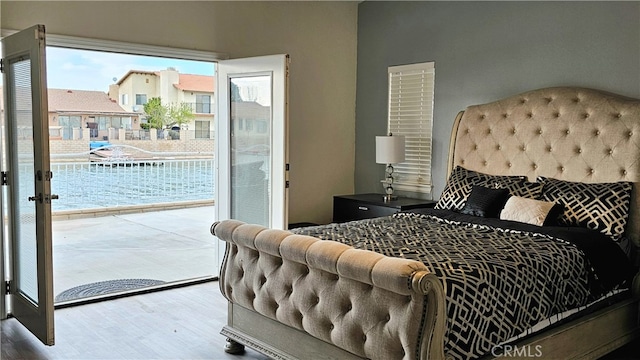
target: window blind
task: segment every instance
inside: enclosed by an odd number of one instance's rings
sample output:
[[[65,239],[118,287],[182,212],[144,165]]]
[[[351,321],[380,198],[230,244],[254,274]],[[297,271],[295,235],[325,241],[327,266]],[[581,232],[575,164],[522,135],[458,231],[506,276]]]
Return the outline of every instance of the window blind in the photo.
[[[394,189],[425,193],[430,193],[432,185],[431,176],[432,138],[434,91],[435,66],[434,62],[422,63],[388,67],[389,87],[388,118],[388,132],[394,135],[405,135],[405,162],[398,164],[394,164]]]

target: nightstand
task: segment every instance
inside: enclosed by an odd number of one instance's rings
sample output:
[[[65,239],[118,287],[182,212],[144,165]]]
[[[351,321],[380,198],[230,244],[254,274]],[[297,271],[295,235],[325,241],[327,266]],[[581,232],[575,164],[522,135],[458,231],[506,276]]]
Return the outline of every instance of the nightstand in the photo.
[[[399,197],[395,200],[387,202],[383,201],[383,194],[378,194],[370,193],[368,194],[342,195],[334,196],[333,209],[333,222],[343,222],[377,217],[388,216],[400,211],[421,208],[429,208],[434,206],[437,201]]]

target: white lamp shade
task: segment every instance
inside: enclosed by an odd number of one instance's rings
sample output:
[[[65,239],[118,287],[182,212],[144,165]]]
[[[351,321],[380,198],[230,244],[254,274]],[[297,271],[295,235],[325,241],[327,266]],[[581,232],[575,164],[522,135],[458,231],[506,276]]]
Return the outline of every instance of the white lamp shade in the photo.
[[[376,163],[383,164],[391,164],[400,163],[405,160],[405,136],[397,136],[376,136]]]

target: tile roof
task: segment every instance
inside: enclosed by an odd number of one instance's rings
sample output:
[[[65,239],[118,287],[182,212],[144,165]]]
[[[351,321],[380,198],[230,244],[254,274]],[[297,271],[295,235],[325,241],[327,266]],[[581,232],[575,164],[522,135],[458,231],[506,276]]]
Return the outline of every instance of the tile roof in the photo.
[[[129,70],[126,74],[117,81],[116,85],[121,85],[130,75],[134,74],[153,75],[158,76],[159,72],[154,71],[134,70]]]
[[[173,86],[184,91],[210,92],[214,92],[214,77],[212,76],[201,75],[187,74],[179,74],[179,83]]]
[[[128,113],[115,100],[111,100],[105,92],[97,91],[78,90],[58,89],[48,89],[48,100],[49,112],[84,112],[107,113]]]

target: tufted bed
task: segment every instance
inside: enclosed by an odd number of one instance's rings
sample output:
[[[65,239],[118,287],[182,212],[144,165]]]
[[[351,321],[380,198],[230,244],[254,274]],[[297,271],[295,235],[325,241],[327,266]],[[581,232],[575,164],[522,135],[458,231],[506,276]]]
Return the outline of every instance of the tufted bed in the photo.
[[[487,104],[470,106],[457,115],[451,136],[447,184],[435,208],[402,213],[388,217],[284,231],[228,220],[213,223],[211,233],[228,243],[220,276],[220,289],[229,302],[228,323],[221,332],[228,338],[226,352],[241,352],[245,344],[275,359],[454,359],[514,357],[573,358],[597,358],[639,337],[640,276],[636,267],[640,237],[640,100],[583,88],[561,87],[536,90]]]

